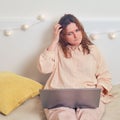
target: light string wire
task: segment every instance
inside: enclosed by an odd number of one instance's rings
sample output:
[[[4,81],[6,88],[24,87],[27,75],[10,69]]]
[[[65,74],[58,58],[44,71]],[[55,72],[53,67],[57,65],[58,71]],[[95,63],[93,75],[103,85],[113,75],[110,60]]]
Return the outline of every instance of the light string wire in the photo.
[[[95,40],[100,38],[98,37],[102,35],[107,35],[109,39],[115,39],[120,32],[120,30],[113,30],[115,31],[111,31],[97,32],[87,32],[87,33],[91,40]]]
[[[35,20],[30,23],[22,24],[17,27],[8,27],[0,29],[0,32],[4,32],[2,33],[6,36],[11,36],[14,32],[15,31],[22,30],[23,31],[27,31],[25,30],[29,29],[34,26],[41,23],[41,22],[45,21],[45,16],[44,15],[40,15],[38,16],[37,16],[36,20]]]

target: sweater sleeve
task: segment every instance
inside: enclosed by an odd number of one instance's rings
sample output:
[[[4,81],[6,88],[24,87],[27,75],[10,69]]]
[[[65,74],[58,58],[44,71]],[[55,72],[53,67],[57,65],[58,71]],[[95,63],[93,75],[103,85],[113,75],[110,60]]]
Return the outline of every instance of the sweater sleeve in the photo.
[[[97,48],[96,49],[96,53],[97,67],[96,76],[98,83],[97,81],[97,86],[99,86],[103,87],[103,94],[108,94],[108,92],[110,92],[112,88],[111,79],[111,75],[109,71],[106,63],[105,62],[104,58],[103,57]]]
[[[48,51],[46,48],[43,53],[41,53],[39,57],[38,66],[37,66],[39,71],[42,73],[46,73],[45,74],[53,72],[53,71],[55,68],[56,56],[55,58],[56,54],[55,56],[56,52],[57,51]]]

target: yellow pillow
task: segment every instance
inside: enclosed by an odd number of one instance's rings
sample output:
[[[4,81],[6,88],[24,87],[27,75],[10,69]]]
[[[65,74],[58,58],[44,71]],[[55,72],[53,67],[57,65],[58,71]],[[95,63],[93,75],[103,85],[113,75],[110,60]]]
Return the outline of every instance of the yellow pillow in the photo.
[[[39,90],[42,89],[43,86],[39,83],[38,82],[33,80],[16,74],[9,72],[0,72],[0,112],[5,115],[7,115],[11,112],[16,108],[19,106],[28,99],[33,97],[39,94]]]

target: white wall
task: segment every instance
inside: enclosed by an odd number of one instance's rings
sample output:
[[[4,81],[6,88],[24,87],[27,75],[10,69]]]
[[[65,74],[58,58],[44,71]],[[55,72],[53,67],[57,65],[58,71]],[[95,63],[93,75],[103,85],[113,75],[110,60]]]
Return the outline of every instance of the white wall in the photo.
[[[44,0],[0,0],[0,18],[8,18],[8,19],[12,17],[16,17],[20,18],[25,17],[32,17],[42,12],[48,14],[51,18],[51,16],[54,17],[61,15],[62,15],[67,12],[71,12],[83,18],[83,17],[88,18],[99,18],[103,17],[108,18],[120,18],[120,14],[119,13],[120,9],[119,4],[120,6],[120,1],[118,0],[50,0],[52,1]]]
[[[119,15],[120,7],[119,8],[120,0],[82,0],[84,1],[78,0],[75,1],[71,0],[50,0],[52,1],[44,0],[7,0],[0,0],[0,71],[10,71],[29,77],[38,81],[43,79],[47,79],[48,76],[41,75],[37,70],[36,65],[40,52],[49,44],[52,37],[52,26],[63,14],[68,13],[72,13],[78,17],[84,24],[85,28],[88,32],[101,32],[115,30],[120,30],[120,13]],[[111,72],[113,76],[113,83],[120,83],[119,68],[120,55],[118,54],[120,41],[120,33],[115,40],[111,40],[106,37],[107,33],[99,36],[98,40],[95,41],[95,44],[97,44],[106,59]],[[30,27],[30,29],[23,31],[19,29],[15,29],[13,28],[19,28],[23,24],[28,24],[30,25],[37,21],[36,17],[41,14],[45,15],[45,21],[41,21],[40,23]],[[3,31],[7,29],[12,29],[14,34],[8,37],[3,35]]]

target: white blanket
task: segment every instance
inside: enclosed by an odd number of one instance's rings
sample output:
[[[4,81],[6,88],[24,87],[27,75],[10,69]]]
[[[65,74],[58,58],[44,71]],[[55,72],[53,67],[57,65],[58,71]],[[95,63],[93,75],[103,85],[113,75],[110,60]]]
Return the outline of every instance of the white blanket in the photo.
[[[28,100],[23,104],[20,106],[15,110],[11,113],[9,115],[5,116],[1,114],[0,115],[0,120],[46,120],[45,115],[44,113],[41,105],[39,96],[37,96],[32,99]],[[113,88],[112,92],[115,97],[113,101],[111,103],[107,104],[106,111],[104,115],[102,120],[120,120],[120,85],[114,85]]]

